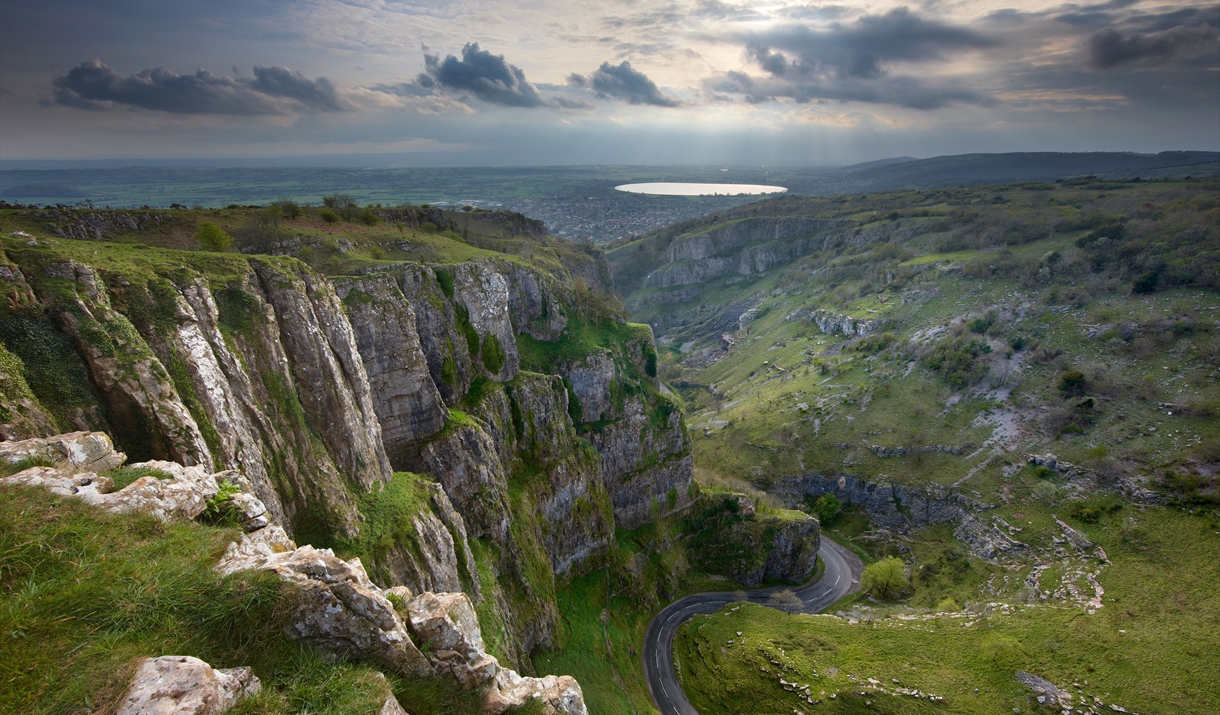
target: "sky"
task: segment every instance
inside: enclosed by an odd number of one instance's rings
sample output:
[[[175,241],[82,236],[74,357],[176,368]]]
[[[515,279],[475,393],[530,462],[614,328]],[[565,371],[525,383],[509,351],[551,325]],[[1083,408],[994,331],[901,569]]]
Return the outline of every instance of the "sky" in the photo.
[[[417,164],[630,164],[832,165],[892,157],[1014,151],[1109,151],[1220,150],[1220,2],[1121,0],[1090,4],[996,0],[941,0],[829,4],[706,0],[221,0],[188,3],[154,0],[0,0],[0,160],[43,159],[335,156],[395,157]]]

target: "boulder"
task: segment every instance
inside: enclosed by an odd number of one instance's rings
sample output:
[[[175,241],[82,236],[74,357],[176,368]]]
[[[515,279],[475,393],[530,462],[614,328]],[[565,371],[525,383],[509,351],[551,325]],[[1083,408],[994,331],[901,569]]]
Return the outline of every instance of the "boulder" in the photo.
[[[497,660],[486,653],[477,617],[472,603],[465,593],[446,593],[436,594],[425,591],[407,604],[411,629],[418,639],[433,647],[432,661],[437,670],[449,674],[466,688],[474,688],[495,678],[500,669]]]
[[[559,676],[549,675],[541,678],[525,677],[511,670],[501,670],[492,686],[485,694],[484,711],[492,715],[499,715],[509,710],[522,707],[531,700],[542,700],[544,715],[588,715],[581,688],[575,679],[570,676]]]
[[[1070,710],[1073,705],[1073,699],[1071,693],[1058,687],[1052,682],[1046,679],[1027,672],[1020,671],[1015,675],[1019,681],[1032,691],[1039,703],[1044,705],[1053,710]]]
[[[137,671],[126,696],[115,715],[211,715],[225,712],[235,706],[242,698],[259,693],[261,684],[249,667],[230,669],[215,669],[202,660],[187,656],[163,656],[144,660]]]

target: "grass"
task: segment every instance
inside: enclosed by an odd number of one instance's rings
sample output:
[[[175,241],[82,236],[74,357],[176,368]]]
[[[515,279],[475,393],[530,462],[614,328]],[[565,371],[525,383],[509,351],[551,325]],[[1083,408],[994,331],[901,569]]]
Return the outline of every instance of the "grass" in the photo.
[[[1112,561],[1099,578],[1106,591],[1105,606],[1092,616],[1073,606],[1018,605],[1008,611],[984,609],[976,588],[969,614],[952,617],[925,609],[875,609],[857,623],[825,616],[790,616],[754,605],[697,618],[681,631],[676,647],[688,696],[702,712],[772,713],[788,711],[801,703],[780,688],[776,676],[813,685],[813,692],[839,693],[834,701],[823,696],[817,712],[862,712],[863,699],[873,700],[872,712],[914,713],[921,712],[987,713],[1011,710],[1032,712],[1026,690],[1014,679],[1016,670],[1032,671],[1068,688],[1143,713],[1210,713],[1220,707],[1220,593],[1215,590],[1215,555],[1220,547],[1217,518],[1158,507],[1139,512],[1140,537],[1133,541],[1122,536],[1121,517],[1105,518],[1095,525],[1078,524],[1095,542],[1103,546]],[[889,687],[894,677],[904,685],[945,697],[948,702],[936,706],[904,696],[858,694],[862,680],[872,677]],[[782,672],[763,658],[760,648],[790,667]],[[896,618],[899,613],[918,616],[910,621]],[[746,647],[742,647],[736,631],[746,634]],[[739,643],[722,650],[728,639]]]
[[[241,532],[184,523],[165,523],[146,516],[110,515],[73,500],[62,500],[41,490],[0,487],[0,699],[9,713],[108,713],[116,707],[140,658],[161,655],[192,655],[219,667],[251,666],[264,685],[263,694],[239,707],[238,713],[366,715],[380,707],[390,685],[414,713],[478,713],[474,697],[440,681],[381,680],[371,666],[350,662],[326,663],[315,650],[287,639],[283,632],[293,601],[275,576],[253,572],[223,578],[211,569],[226,545]]]

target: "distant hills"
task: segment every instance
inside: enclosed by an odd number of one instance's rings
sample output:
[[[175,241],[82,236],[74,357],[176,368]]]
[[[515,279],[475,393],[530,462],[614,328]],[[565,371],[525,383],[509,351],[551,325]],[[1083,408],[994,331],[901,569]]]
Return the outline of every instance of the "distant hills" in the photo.
[[[916,160],[906,157],[875,161],[842,168],[848,184],[858,191],[889,189],[941,188],[946,186],[1008,183],[1032,181],[1047,182],[1083,176],[1095,176],[1102,179],[1175,178],[1210,176],[1220,173],[1220,152],[1175,151],[1156,154],[1104,152],[1065,153],[1033,152],[944,156]]]

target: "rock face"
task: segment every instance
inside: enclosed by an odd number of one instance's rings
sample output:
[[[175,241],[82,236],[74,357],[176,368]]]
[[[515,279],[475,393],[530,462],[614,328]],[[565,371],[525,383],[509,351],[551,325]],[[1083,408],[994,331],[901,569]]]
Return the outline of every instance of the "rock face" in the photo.
[[[257,694],[261,688],[260,681],[249,668],[215,669],[205,662],[191,656],[163,656],[144,660],[137,671],[127,695],[115,715],[215,715],[229,710],[245,697]]]
[[[571,387],[579,402],[582,422],[591,422],[613,420],[618,417],[613,405],[613,390],[615,386],[617,375],[613,358],[608,351],[601,351],[584,357],[581,361],[565,364],[561,369],[561,373]]]
[[[416,313],[390,275],[382,274],[362,278],[336,281],[336,291],[342,299],[355,333],[356,345],[368,375],[375,410],[382,429],[382,438],[391,463],[402,462],[402,453],[413,443],[439,431],[447,420],[447,411],[441,396],[429,372],[427,361],[416,330]]]
[[[20,332],[5,328],[0,377],[19,409],[6,408],[1,436],[45,435],[53,421],[104,432],[137,461],[161,460],[173,480],[147,477],[112,495],[104,477],[46,471],[22,477],[111,508],[153,511],[165,517],[193,517],[225,482],[239,488],[221,507],[256,535],[270,523],[303,540],[360,543],[375,498],[398,470],[419,472],[436,482],[424,507],[393,533],[407,542],[369,546],[360,571],[370,583],[407,586],[413,593],[467,591],[478,603],[490,598],[506,659],[528,670],[530,652],[550,646],[558,619],[555,584],[605,564],[617,524],[632,528],[689,505],[691,497],[690,443],[680,413],[656,381],[656,353],[648,327],[590,319],[589,305],[610,282],[601,253],[573,258],[554,274],[495,256],[435,267],[406,263],[331,282],[291,257],[201,254],[107,246],[114,256],[79,251],[72,241],[20,243],[6,239],[0,262],[0,290],[13,298],[0,306],[0,322],[20,324]],[[37,379],[21,387],[26,364],[61,361],[74,388],[71,400]],[[334,600],[336,583],[364,583],[354,572],[325,585]],[[478,569],[492,574],[492,588],[483,588]],[[86,467],[96,473],[118,465],[100,464]],[[474,550],[470,538],[487,540]]]
[[[27,332],[67,333],[91,382],[76,389],[82,397],[70,410],[76,423],[89,423],[108,432],[123,450],[139,459],[153,458],[241,470],[273,518],[291,530],[301,518],[349,536],[358,532],[360,520],[353,492],[389,480],[390,472],[368,381],[351,327],[330,284],[292,259],[229,257],[213,259],[202,273],[178,261],[166,267],[157,251],[136,252],[124,273],[97,271],[42,246],[10,250],[0,286],[23,297],[19,309],[43,322],[26,317]],[[42,352],[46,341],[18,341],[7,346],[20,360],[64,360],[72,356]]]
[[[603,478],[610,493],[617,523],[626,529],[636,528],[660,516],[682,509],[690,503],[690,488],[693,463],[690,454],[690,439],[680,412],[672,408],[649,413],[642,398],[634,396],[625,401],[623,418],[590,435],[590,439],[601,455]]]
[[[815,235],[843,223],[835,220],[803,218],[751,218],[710,229],[701,233],[679,237],[670,244],[667,256],[669,263],[656,270],[645,279],[645,285],[665,287],[695,284],[731,272],[747,275],[765,272],[771,268],[821,248],[829,239]]]

